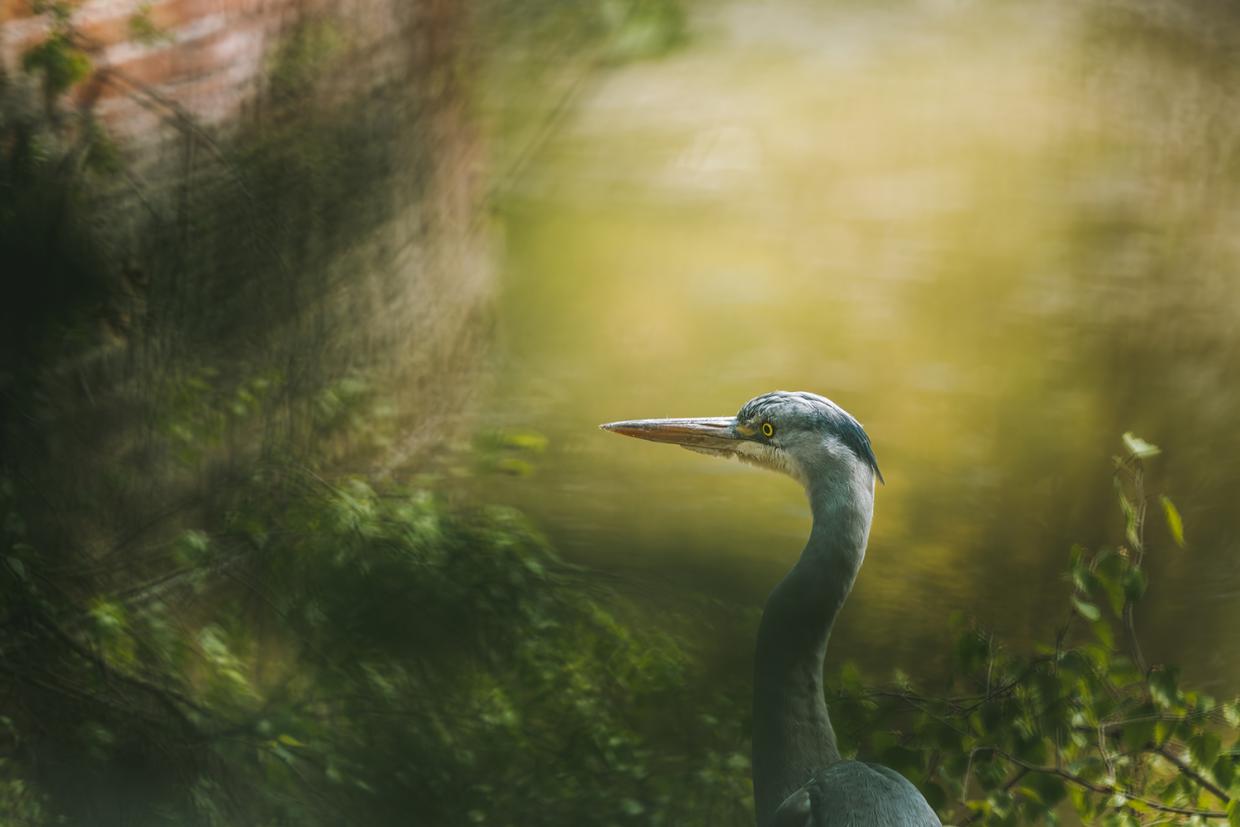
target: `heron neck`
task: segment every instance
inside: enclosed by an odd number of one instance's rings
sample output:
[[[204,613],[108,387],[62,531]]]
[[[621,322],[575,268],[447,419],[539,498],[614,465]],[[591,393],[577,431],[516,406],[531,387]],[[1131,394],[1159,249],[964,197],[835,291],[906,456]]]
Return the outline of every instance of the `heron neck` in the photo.
[[[868,470],[853,469],[850,473],[808,487],[814,522],[809,540],[797,563],[774,589],[765,604],[755,655],[755,684],[753,734],[753,775],[758,826],[768,825],[779,805],[818,771],[841,759],[825,702],[822,681],[824,659],[831,628],[851,588],[863,560],[873,509],[873,479]]]

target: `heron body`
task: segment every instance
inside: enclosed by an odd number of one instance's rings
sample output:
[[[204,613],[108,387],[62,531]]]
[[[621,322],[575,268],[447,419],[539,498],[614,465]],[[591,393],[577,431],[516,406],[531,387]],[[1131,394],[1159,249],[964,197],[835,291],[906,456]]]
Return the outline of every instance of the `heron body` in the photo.
[[[873,512],[875,481],[882,479],[870,442],[860,424],[839,406],[817,394],[774,392],[750,399],[734,417],[634,420],[604,424],[603,429],[647,440],[676,444],[702,453],[735,458],[790,475],[805,487],[813,517],[813,529],[799,560],[773,590],[765,605],[755,651],[752,764],[757,827],[940,827],[940,821],[919,791],[906,779],[887,767],[841,759],[821,684],[829,633],[862,565]]]

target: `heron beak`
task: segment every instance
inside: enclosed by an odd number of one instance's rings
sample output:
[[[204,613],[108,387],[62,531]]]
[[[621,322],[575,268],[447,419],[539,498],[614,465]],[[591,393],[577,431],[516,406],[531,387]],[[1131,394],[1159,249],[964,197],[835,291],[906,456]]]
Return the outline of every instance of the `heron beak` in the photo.
[[[748,436],[738,424],[735,417],[709,417],[705,418],[653,419],[621,421],[603,424],[599,428],[623,435],[655,442],[675,444],[694,450],[712,453],[731,453],[736,451],[738,444]]]

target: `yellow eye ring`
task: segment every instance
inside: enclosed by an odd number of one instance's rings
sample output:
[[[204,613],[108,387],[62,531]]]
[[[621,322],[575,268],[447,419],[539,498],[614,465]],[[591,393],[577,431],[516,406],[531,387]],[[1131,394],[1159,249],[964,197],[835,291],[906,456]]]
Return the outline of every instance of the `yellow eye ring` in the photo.
[[[775,431],[773,425],[769,422],[764,422],[761,426],[761,432],[764,437],[769,438],[773,436]]]

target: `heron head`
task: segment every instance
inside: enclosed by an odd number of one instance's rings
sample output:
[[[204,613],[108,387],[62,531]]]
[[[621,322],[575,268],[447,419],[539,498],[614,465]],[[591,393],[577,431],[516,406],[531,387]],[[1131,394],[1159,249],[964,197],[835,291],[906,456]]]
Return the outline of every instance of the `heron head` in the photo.
[[[858,421],[830,400],[812,393],[775,391],[754,398],[745,403],[735,416],[699,418],[630,420],[603,424],[602,428],[619,434],[652,441],[676,444],[694,451],[724,457],[731,457],[790,475],[808,488],[814,481],[833,478],[842,472],[865,472],[883,480],[870,441]]]

